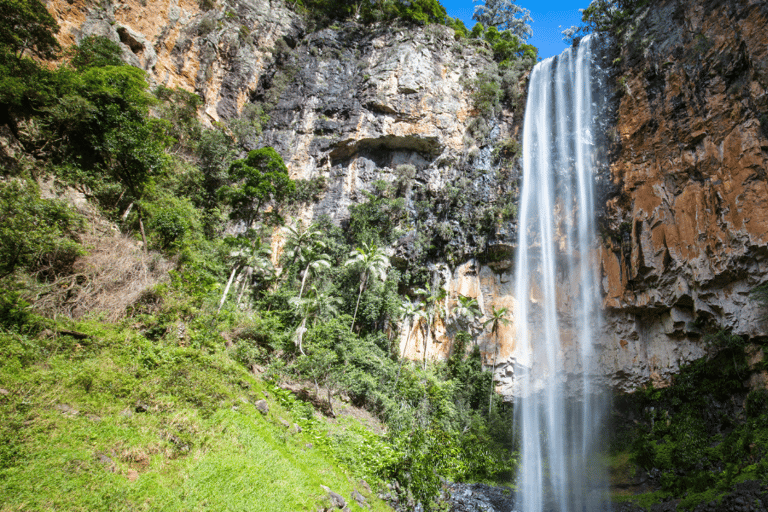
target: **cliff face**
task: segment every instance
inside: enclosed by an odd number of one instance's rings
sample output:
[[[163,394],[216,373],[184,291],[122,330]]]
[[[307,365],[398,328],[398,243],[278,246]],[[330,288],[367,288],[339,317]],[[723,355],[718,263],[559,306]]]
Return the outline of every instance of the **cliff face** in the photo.
[[[411,359],[444,358],[451,352],[453,335],[460,329],[473,331],[489,365],[494,364],[501,391],[511,390],[515,320],[492,337],[480,327],[449,318],[458,294],[476,298],[485,314],[492,306],[514,308],[512,264],[516,223],[504,209],[514,211],[519,164],[497,159],[501,142],[519,139],[523,109],[509,104],[486,121],[474,109],[471,93],[479,76],[494,66],[486,50],[465,40],[457,41],[446,27],[363,26],[349,22],[314,32],[279,0],[231,1],[207,11],[191,0],[165,0],[147,5],[131,0],[97,7],[81,1],[50,0],[47,5],[62,25],[61,42],[68,44],[95,33],[123,43],[126,59],[149,72],[152,82],[200,93],[209,121],[228,121],[244,111],[269,111],[269,120],[240,139],[246,149],[271,145],[283,156],[293,179],[318,179],[322,184],[319,199],[300,214],[306,220],[326,214],[342,225],[348,217],[348,206],[361,201],[376,181],[395,182],[404,163],[414,167],[405,196],[409,216],[424,218],[421,227],[443,247],[436,256],[424,255],[424,232],[406,232],[392,249],[395,265],[425,265],[449,294],[430,333],[413,325],[401,325],[401,351]],[[703,328],[726,328],[746,337],[766,336],[766,328],[748,292],[768,279],[768,34],[768,4],[752,0],[702,1],[658,0],[645,10],[617,44],[615,127],[606,131],[613,140],[608,197],[598,205],[604,234],[596,246],[596,259],[601,262],[604,302],[601,372],[611,385],[627,391],[650,380],[662,386],[683,362],[705,355]],[[579,285],[565,277],[559,288],[561,303],[574,296]],[[517,84],[524,90],[526,73],[520,72]]]
[[[262,73],[272,62],[272,48],[281,41],[295,42],[304,29],[302,20],[286,8],[281,0],[246,0],[220,5],[206,11],[200,6],[205,3],[192,0],[164,0],[148,3],[144,0],[93,3],[87,0],[49,0],[46,5],[61,26],[59,39],[63,46],[74,44],[91,35],[107,37],[123,46],[123,58],[129,63],[147,71],[152,84],[173,88],[177,87],[198,93],[204,101],[204,112],[209,122],[236,116],[248,98],[248,92],[254,90]]]
[[[768,4],[745,0],[689,3],[669,0],[653,3],[624,37],[616,86],[621,97],[616,121],[616,148],[610,172],[618,193],[607,201],[602,262],[607,345],[602,365],[615,368],[613,382],[627,389],[649,379],[661,386],[682,362],[702,356],[705,351],[701,328],[727,329],[748,338],[767,335],[757,304],[748,297],[751,290],[768,279],[768,116]]]

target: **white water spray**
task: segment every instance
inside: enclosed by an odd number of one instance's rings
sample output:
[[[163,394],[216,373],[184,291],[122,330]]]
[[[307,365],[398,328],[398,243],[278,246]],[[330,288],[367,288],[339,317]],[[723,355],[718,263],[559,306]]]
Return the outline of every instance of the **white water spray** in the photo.
[[[515,376],[516,426],[521,438],[517,509],[523,512],[575,512],[608,510],[606,475],[596,453],[600,443],[605,397],[593,382],[597,356],[595,348],[600,299],[594,207],[594,185],[597,156],[598,106],[603,100],[601,72],[593,61],[594,38],[586,37],[579,46],[538,64],[532,71],[524,123],[523,164],[524,173],[519,212],[518,254],[516,264],[516,319]]]

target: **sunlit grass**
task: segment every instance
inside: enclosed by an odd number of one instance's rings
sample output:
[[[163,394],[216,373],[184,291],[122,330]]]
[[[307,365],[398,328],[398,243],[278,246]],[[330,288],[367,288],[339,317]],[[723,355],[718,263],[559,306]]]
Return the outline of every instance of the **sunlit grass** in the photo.
[[[0,511],[66,510],[71,511],[126,510],[179,511],[287,511],[316,510],[326,502],[323,484],[345,497],[351,510],[362,510],[350,497],[353,488],[363,493],[374,510],[389,510],[373,493],[367,493],[358,485],[361,472],[341,464],[327,443],[318,446],[317,437],[349,425],[331,424],[321,418],[312,421],[316,428],[297,432],[284,426],[301,420],[270,393],[270,411],[265,417],[254,406],[255,401],[265,398],[266,383],[256,380],[222,351],[210,355],[194,349],[149,342],[128,329],[111,328],[95,322],[77,326],[93,338],[76,343],[69,339],[21,340],[18,335],[0,334],[0,388],[9,391],[0,400]],[[17,348],[20,343],[38,343],[40,356],[21,364]]]

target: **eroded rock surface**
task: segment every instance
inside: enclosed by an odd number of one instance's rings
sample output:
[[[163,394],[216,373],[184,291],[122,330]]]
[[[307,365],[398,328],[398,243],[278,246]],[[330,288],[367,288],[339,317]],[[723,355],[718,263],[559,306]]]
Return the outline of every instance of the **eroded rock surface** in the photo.
[[[702,327],[731,330],[735,334],[751,338],[766,335],[766,326],[749,291],[768,279],[768,118],[764,117],[768,106],[768,4],[746,0],[689,2],[666,0],[649,7],[636,28],[628,32],[623,43],[621,75],[616,81],[621,97],[616,126],[618,145],[611,171],[618,193],[607,202],[602,260],[607,343],[603,365],[614,370],[613,383],[628,389],[648,380],[662,386],[681,363],[703,356],[706,348],[702,338]]]

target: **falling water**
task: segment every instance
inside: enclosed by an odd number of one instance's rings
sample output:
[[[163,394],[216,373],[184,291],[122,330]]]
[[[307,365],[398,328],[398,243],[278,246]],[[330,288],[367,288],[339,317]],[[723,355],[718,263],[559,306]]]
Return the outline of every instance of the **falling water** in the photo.
[[[524,123],[523,166],[524,172],[519,211],[519,235],[516,268],[516,295],[518,306],[515,313],[517,333],[515,356],[516,427],[521,437],[517,509],[526,512],[556,511],[560,512],[608,510],[606,477],[597,456],[604,412],[603,397],[593,379],[597,356],[595,345],[599,317],[598,306],[599,297],[594,214],[594,187],[598,156],[598,115],[603,101],[602,72],[594,61],[595,38],[587,37],[578,46],[538,64],[532,71]]]

